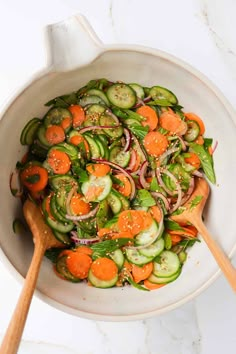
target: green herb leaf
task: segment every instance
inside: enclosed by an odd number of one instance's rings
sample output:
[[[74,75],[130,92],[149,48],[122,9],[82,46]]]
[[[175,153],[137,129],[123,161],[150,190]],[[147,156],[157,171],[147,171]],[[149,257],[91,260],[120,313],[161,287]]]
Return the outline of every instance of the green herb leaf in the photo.
[[[40,180],[40,176],[39,174],[36,174],[26,177],[26,181],[29,183],[33,184],[38,182]]]
[[[144,138],[147,134],[149,130],[148,126],[143,127],[145,126],[134,125],[130,125],[129,128],[131,131],[137,138],[144,139]]]
[[[198,205],[201,201],[203,197],[204,196],[199,195],[197,196],[191,201],[190,206],[190,210],[191,210]]]
[[[92,245],[91,248],[93,250],[94,254],[93,253],[93,258],[98,258],[103,257],[116,250],[123,246],[127,245],[128,241],[129,242],[133,240],[129,238],[121,238],[119,239],[102,241]]]
[[[118,216],[114,216],[113,218],[107,221],[104,227],[107,228],[109,228],[118,222]]]
[[[45,255],[48,259],[52,261],[52,263],[56,263],[57,261],[57,259],[59,255],[62,251],[62,249],[60,248],[52,248],[47,250],[46,249]]]
[[[197,154],[201,162],[202,167],[204,172],[206,176],[209,180],[211,182],[214,184],[216,183],[216,179],[213,165],[213,161],[211,155],[206,151],[204,147],[198,144],[194,143],[189,143],[191,151]]]
[[[207,150],[211,145],[212,147],[213,139],[212,138],[204,138],[204,148]]]
[[[131,277],[128,277],[126,278],[127,280],[130,284],[131,285],[136,288],[140,290],[146,291],[150,291],[150,290],[139,284],[134,281]]]
[[[137,113],[127,109],[128,110],[124,110],[127,114],[129,119],[130,118],[131,118],[136,120],[140,122],[144,121],[146,118],[141,115]]]
[[[146,104],[151,106],[154,105],[166,107],[174,105],[171,102],[165,99],[157,99],[152,101],[151,101]]]
[[[79,166],[77,165],[73,165],[72,168],[73,172],[79,180],[80,184],[81,183],[88,181],[89,178],[87,172]]]
[[[161,133],[161,134],[166,135],[169,131],[161,127],[157,130]]]
[[[119,185],[120,186],[124,186],[124,183],[120,180],[114,176],[112,174],[111,177],[113,184]]]
[[[134,205],[139,206],[146,207],[150,207],[156,205],[156,201],[155,200],[152,196],[150,192],[144,189],[141,189],[137,191],[137,194],[135,199],[133,203]]]
[[[171,230],[178,230],[183,231],[183,230],[180,225],[176,222],[172,220],[168,219],[165,220],[165,225],[166,229]]]
[[[180,207],[170,215],[178,215],[182,214],[185,210],[187,208],[184,207]]]

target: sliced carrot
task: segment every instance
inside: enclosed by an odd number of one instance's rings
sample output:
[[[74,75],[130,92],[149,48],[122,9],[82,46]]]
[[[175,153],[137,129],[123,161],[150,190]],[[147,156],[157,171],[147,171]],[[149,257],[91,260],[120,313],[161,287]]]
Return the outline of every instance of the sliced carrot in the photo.
[[[109,228],[101,228],[97,233],[98,236],[102,238],[103,237],[112,233],[113,231]]]
[[[86,153],[89,153],[90,149],[89,150],[89,145],[86,140],[86,139],[83,138],[83,136],[78,134],[79,135],[75,135],[70,138],[70,143],[76,146],[78,146],[78,145],[83,143],[85,148]]]
[[[87,191],[85,195],[85,198],[87,202],[95,201],[101,194],[103,192],[104,188],[103,186],[95,186],[91,185]]]
[[[160,208],[157,206],[154,206],[150,207],[149,211],[150,213],[154,220],[155,219],[158,223],[160,222],[162,218],[162,214]]]
[[[72,119],[71,117],[67,117],[65,118],[61,121],[61,122],[60,126],[66,131],[67,129],[68,131],[71,126],[72,120]]]
[[[202,135],[199,135],[195,141],[196,144],[203,145],[204,143],[204,137],[203,139]]]
[[[145,118],[145,120],[141,122],[143,126],[147,126],[149,127],[151,131],[155,130],[158,124],[158,117],[156,112],[152,107],[145,105],[143,105],[136,110],[136,114],[137,113]]]
[[[152,156],[157,157],[163,154],[166,150],[168,146],[168,140],[166,136],[157,131],[152,131],[154,132],[149,132],[145,137],[143,143],[146,150],[148,154]]]
[[[72,251],[73,253],[73,251],[68,249],[64,249],[61,253],[60,251],[59,257],[66,256],[70,255]]]
[[[188,113],[184,113],[185,116],[187,120],[192,120],[196,122],[199,126],[200,130],[200,135],[203,135],[205,132],[205,126],[201,118],[194,113],[190,113],[192,112]]]
[[[85,119],[85,113],[83,108],[79,105],[73,105],[68,108],[69,110],[72,115],[73,127],[75,128],[81,126]]]
[[[88,254],[77,252],[70,251],[72,252],[67,256],[66,260],[66,264],[71,274],[78,278],[83,279],[87,278],[92,262],[91,258]]]
[[[143,280],[147,279],[151,274],[153,270],[153,262],[150,262],[140,267],[134,264],[132,266],[132,274],[135,282],[138,283]]]
[[[65,133],[62,127],[57,125],[51,125],[46,129],[45,136],[47,140],[50,145],[55,145],[64,141],[65,139]]]
[[[178,134],[185,131],[187,127],[186,124],[177,114],[168,112],[169,111],[166,111],[162,113],[159,120],[159,123],[161,127],[167,130],[172,134]]]
[[[212,155],[213,155],[213,150],[212,146],[209,146],[208,149],[209,154]]]
[[[77,193],[75,193],[72,197],[70,203],[70,208],[71,212],[75,215],[84,215],[89,213],[90,209],[90,205],[83,200],[81,199],[81,195]]]
[[[130,232],[134,235],[136,235],[141,231],[143,230],[143,218],[140,218],[140,215],[138,211],[132,210],[127,210],[120,213],[118,219],[118,227],[120,230],[121,231],[126,231]]]
[[[132,238],[135,236],[129,231],[125,231],[121,232],[115,233],[112,235],[112,239],[125,238]]]
[[[48,180],[48,173],[46,169],[42,167],[37,165],[30,164],[21,172],[20,177],[22,182],[25,187],[32,192],[36,192],[41,191],[47,186]]]
[[[197,232],[196,228],[195,228],[191,226],[186,227],[182,226],[181,225],[182,230],[168,230],[168,233],[171,235],[177,235],[191,237],[196,237],[198,232]]]
[[[93,252],[92,249],[86,246],[79,246],[76,250],[77,253],[83,253],[88,255],[91,256]]]
[[[48,163],[52,169],[54,173],[60,174],[64,174],[68,173],[70,169],[71,163],[69,156],[64,152],[54,149],[52,149],[49,154],[47,159]]]
[[[110,259],[105,257],[100,257],[102,258],[99,258],[94,261],[91,266],[91,270],[95,277],[96,277],[101,280],[108,281],[112,279],[116,276],[118,272],[118,268],[116,264],[113,260]]]
[[[155,290],[160,288],[166,285],[167,284],[156,284],[151,282],[147,279],[145,280],[144,281],[144,285],[147,289],[151,290]]]
[[[197,169],[199,169],[201,165],[201,162],[197,154],[196,154],[192,152],[188,152],[187,155],[187,157],[184,157],[184,161],[192,166]]]
[[[106,175],[110,172],[111,169],[110,166],[100,163],[98,164],[88,164],[86,168],[89,173],[97,177],[102,177]]]
[[[144,230],[150,227],[153,222],[153,218],[151,217],[150,213],[147,212],[142,210],[140,210],[138,211],[140,218],[144,219],[143,220],[143,230]]]
[[[179,235],[174,234],[170,234],[171,239],[172,243],[172,245],[176,245],[178,243],[182,240],[182,237]]]
[[[129,180],[125,175],[121,173],[122,174],[118,174],[114,176],[123,183],[121,184],[123,185],[115,184],[113,187],[119,192],[126,197],[129,197],[131,193],[132,189],[131,184]]]

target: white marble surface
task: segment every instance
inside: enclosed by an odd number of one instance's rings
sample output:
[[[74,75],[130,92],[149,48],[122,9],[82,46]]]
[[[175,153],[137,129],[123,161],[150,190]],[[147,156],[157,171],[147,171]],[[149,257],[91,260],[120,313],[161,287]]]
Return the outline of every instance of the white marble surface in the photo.
[[[46,54],[44,33],[43,29],[46,24],[61,20],[68,16],[79,12],[87,16],[101,40],[105,43],[129,43],[146,45],[164,50],[181,58],[193,65],[205,74],[217,85],[236,109],[236,42],[235,38],[236,28],[236,0],[144,0],[43,0],[36,2],[28,0],[0,0],[0,107],[23,84],[37,71],[46,65]],[[21,354],[43,353],[48,354],[92,354],[216,354],[234,354],[236,350],[236,304],[235,297],[222,275],[213,285],[196,299],[176,310],[156,318],[126,323],[97,322],[77,318],[54,309],[34,297],[19,352]],[[18,297],[21,287],[0,262],[0,337],[3,335]],[[236,266],[236,256],[234,262]]]

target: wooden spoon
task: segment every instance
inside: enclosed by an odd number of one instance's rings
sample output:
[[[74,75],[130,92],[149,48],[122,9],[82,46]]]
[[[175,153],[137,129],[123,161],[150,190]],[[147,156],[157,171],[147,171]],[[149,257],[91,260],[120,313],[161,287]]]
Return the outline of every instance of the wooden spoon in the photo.
[[[202,220],[202,216],[203,210],[209,194],[209,186],[205,179],[197,178],[195,185],[195,189],[189,200],[184,204],[185,209],[182,214],[172,216],[171,219],[179,223],[185,224],[188,222],[195,226],[203,238],[218,264],[227,279],[234,291],[236,291],[236,271],[228,258],[223,251],[215,241],[210,234],[207,229]],[[197,205],[193,206],[192,202],[196,196],[202,196],[201,201]]]
[[[45,223],[41,212],[37,206],[30,200],[26,200],[23,209],[24,215],[27,222],[33,235],[33,241],[35,245],[32,259],[24,284],[21,294],[14,312],[3,340],[0,350],[0,354],[13,354],[17,353],[24,328],[30,305],[36,285],[40,267],[45,251],[52,247],[62,247],[62,244],[54,236],[50,228]]]

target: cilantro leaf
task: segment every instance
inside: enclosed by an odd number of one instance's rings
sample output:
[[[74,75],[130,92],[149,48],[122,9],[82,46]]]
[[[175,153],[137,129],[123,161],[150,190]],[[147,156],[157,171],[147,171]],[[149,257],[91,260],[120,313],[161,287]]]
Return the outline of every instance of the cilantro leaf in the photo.
[[[155,199],[152,196],[150,192],[144,189],[141,189],[137,191],[137,193],[136,197],[134,201],[134,205],[145,207],[150,207],[156,205]]]
[[[140,126],[135,124],[133,125],[129,125],[129,128],[131,131],[137,138],[144,139],[144,138],[148,132],[149,130],[148,126]]]

